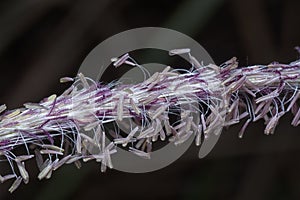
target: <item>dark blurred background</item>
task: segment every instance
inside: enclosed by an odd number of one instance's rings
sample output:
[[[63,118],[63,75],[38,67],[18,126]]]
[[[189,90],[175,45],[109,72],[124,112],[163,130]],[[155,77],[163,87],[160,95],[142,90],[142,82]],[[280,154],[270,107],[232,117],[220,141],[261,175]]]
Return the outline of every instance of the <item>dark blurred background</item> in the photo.
[[[288,62],[298,59],[299,55],[293,50],[294,46],[300,45],[300,29],[299,0],[253,0],[249,1],[237,0],[163,0],[156,1],[126,0],[119,1],[115,0],[11,0],[0,2],[0,104],[6,103],[10,109],[18,107],[29,101],[34,102],[52,94],[62,92],[67,86],[59,84],[59,78],[66,75],[75,76],[83,59],[95,46],[107,38],[122,31],[138,27],[151,26],[165,27],[179,31],[197,40],[210,54],[216,63],[219,64],[236,55],[242,65],[265,64],[273,61]],[[200,160],[197,156],[198,149],[193,146],[178,160],[171,165],[161,170],[145,174],[129,174],[112,170],[105,173],[100,173],[100,166],[94,163],[83,164],[82,170],[78,170],[73,166],[65,166],[53,174],[50,180],[37,181],[37,170],[33,161],[29,164],[31,180],[28,185],[23,185],[11,196],[7,191],[10,186],[8,182],[0,186],[0,199],[29,199],[33,200],[46,199],[151,199],[224,199],[248,200],[273,199],[300,199],[300,141],[299,128],[290,127],[291,115],[283,118],[274,135],[264,136],[262,122],[252,124],[247,130],[243,139],[238,139],[237,134],[241,124],[224,131],[213,151],[205,158]]]

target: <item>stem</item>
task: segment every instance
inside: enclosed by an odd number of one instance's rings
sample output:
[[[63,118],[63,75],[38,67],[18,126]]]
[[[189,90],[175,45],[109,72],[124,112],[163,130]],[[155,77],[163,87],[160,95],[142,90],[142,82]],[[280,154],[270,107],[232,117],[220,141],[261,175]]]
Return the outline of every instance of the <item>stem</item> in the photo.
[[[262,119],[266,122],[265,134],[273,134],[280,118],[290,110],[294,115],[292,126],[298,126],[300,122],[300,110],[297,102],[300,95],[299,85],[300,79],[300,60],[287,64],[274,63],[267,65],[258,65],[239,68],[235,58],[231,59],[220,66],[212,65],[202,66],[186,50],[172,52],[188,53],[191,59],[192,69],[182,74],[168,67],[160,73],[156,73],[143,82],[135,85],[110,84],[103,85],[80,74],[74,79],[70,78],[62,78],[60,82],[73,81],[72,86],[59,96],[53,95],[44,99],[38,103],[26,103],[23,108],[7,111],[4,105],[0,107],[0,112],[4,112],[0,117],[0,157],[11,164],[12,174],[0,177],[2,182],[12,178],[16,179],[9,191],[13,192],[20,184],[21,180],[28,184],[29,177],[23,162],[36,156],[37,164],[40,170],[38,179],[50,178],[53,171],[65,164],[75,163],[76,167],[80,167],[80,160],[86,161],[95,160],[102,163],[101,170],[105,172],[106,166],[113,168],[110,155],[116,152],[116,144],[125,147],[130,143],[129,151],[144,158],[150,158],[152,143],[160,138],[162,141],[166,138],[177,145],[183,143],[192,135],[196,136],[196,144],[200,145],[212,133],[214,129],[239,123],[243,118],[247,119],[239,134],[241,138],[249,123]],[[122,123],[128,126],[128,133],[124,135],[117,126]],[[127,54],[120,59],[114,61],[119,65],[131,57]],[[106,144],[105,137],[110,134],[114,137],[113,142]],[[25,148],[26,154],[17,155],[17,148]],[[115,129],[111,129],[109,124],[114,124]]]

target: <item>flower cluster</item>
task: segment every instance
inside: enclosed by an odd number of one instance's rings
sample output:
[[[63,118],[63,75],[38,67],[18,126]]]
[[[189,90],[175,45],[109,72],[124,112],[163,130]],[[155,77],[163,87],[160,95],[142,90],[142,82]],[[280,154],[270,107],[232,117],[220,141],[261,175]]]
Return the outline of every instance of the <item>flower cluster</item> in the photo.
[[[82,162],[94,160],[101,163],[101,170],[105,171],[107,166],[112,169],[111,154],[117,153],[116,145],[120,145],[137,155],[147,159],[151,158],[152,144],[157,140],[173,142],[177,146],[193,136],[197,146],[212,134],[220,134],[223,127],[244,122],[238,137],[242,137],[246,128],[250,123],[261,119],[265,121],[265,134],[273,134],[280,118],[287,112],[291,112],[294,116],[291,124],[297,127],[300,123],[300,109],[298,103],[300,96],[299,84],[300,80],[300,60],[288,64],[272,63],[268,65],[257,65],[245,67],[239,67],[235,57],[219,66],[212,64],[205,66],[199,63],[190,53],[188,49],[171,50],[170,55],[188,54],[192,66],[191,70],[175,70],[168,66],[161,72],[157,72],[140,83],[132,85],[128,85],[113,83],[105,85],[90,79],[80,73],[74,78],[62,78],[61,82],[73,82],[72,86],[59,96],[53,95],[44,99],[38,103],[27,103],[21,108],[13,110],[7,110],[5,105],[0,106],[0,153],[1,161],[6,162],[10,165],[11,173],[4,175],[0,175],[1,182],[11,179],[16,179],[8,191],[12,192],[23,182],[28,184],[29,176],[25,166],[25,161],[35,158],[40,171],[38,175],[39,179],[50,178],[53,172],[63,165],[73,163],[79,168]],[[116,67],[124,64],[138,65],[128,60],[131,56],[127,55],[113,61]],[[127,127],[127,133],[122,132],[119,127],[120,123]]]

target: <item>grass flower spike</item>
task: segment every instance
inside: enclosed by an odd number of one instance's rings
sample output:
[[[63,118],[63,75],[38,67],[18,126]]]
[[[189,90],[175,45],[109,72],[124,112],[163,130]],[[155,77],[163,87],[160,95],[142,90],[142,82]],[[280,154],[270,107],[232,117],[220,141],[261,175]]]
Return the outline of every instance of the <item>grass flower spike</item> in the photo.
[[[13,110],[7,110],[5,105],[0,106],[0,149],[1,164],[5,162],[10,165],[10,173],[0,175],[0,181],[4,182],[10,179],[15,179],[9,191],[13,192],[22,182],[29,183],[29,177],[26,167],[26,161],[34,158],[40,171],[38,175],[39,179],[50,178],[53,172],[63,165],[73,163],[79,168],[82,162],[93,160],[101,163],[101,171],[105,171],[106,167],[113,168],[111,155],[117,153],[116,144],[143,158],[151,159],[152,144],[158,140],[172,142],[179,145],[194,135],[197,146],[212,134],[220,134],[222,128],[239,123],[244,123],[239,134],[242,137],[249,123],[264,120],[266,124],[264,134],[273,134],[280,119],[286,112],[291,112],[294,116],[291,124],[297,127],[300,123],[300,111],[299,104],[300,60],[288,64],[272,63],[268,65],[257,65],[245,67],[239,67],[235,57],[219,66],[212,64],[204,66],[190,55],[190,49],[177,49],[170,51],[170,55],[185,54],[189,55],[192,70],[171,70],[170,66],[161,72],[157,72],[140,83],[132,85],[125,85],[120,83],[102,84],[86,77],[80,73],[74,78],[62,78],[61,82],[73,82],[72,86],[60,95],[52,95],[37,103],[27,103],[21,108]],[[118,59],[112,60],[115,67],[127,64],[138,66],[130,57],[128,53]],[[128,133],[123,133],[117,125],[125,122],[129,129]],[[109,142],[104,138],[111,137]]]

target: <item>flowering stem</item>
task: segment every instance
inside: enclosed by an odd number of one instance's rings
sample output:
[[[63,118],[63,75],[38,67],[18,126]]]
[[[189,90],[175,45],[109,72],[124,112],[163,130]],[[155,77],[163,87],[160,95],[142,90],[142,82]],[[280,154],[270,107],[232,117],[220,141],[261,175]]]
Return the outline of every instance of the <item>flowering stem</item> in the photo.
[[[101,170],[105,172],[106,166],[113,168],[110,155],[116,152],[116,144],[125,147],[130,144],[129,151],[144,158],[149,159],[151,154],[152,144],[159,139],[163,141],[167,139],[177,145],[181,144],[193,135],[197,146],[215,130],[238,123],[245,118],[246,120],[239,134],[241,138],[247,126],[251,122],[263,119],[266,124],[264,134],[273,134],[280,118],[287,112],[291,112],[294,116],[291,124],[297,127],[300,123],[300,109],[297,103],[300,96],[299,84],[300,80],[300,60],[287,64],[274,63],[267,65],[257,65],[239,68],[235,57],[220,66],[212,64],[203,66],[193,57],[189,53],[187,49],[170,51],[171,55],[188,53],[192,66],[191,70],[181,74],[179,70],[172,70],[169,66],[161,72],[157,72],[143,82],[135,85],[125,85],[113,83],[106,85],[101,84],[92,80],[80,73],[76,78],[62,78],[61,82],[73,81],[72,86],[59,96],[53,95],[44,99],[38,103],[26,103],[22,108],[6,111],[6,105],[0,106],[0,140],[0,158],[10,164],[12,173],[0,177],[1,182],[11,179],[16,179],[8,191],[12,192],[23,182],[28,183],[29,176],[25,168],[25,161],[35,157],[40,171],[38,179],[51,178],[51,173],[64,164],[75,163],[76,167],[80,167],[80,160],[86,161],[95,160],[101,163]],[[119,128],[109,129],[106,125],[110,123],[123,124],[125,119],[129,130],[125,136],[121,134]],[[127,54],[119,59],[115,60],[116,65],[127,64],[138,65],[129,61],[130,56]],[[114,139],[108,145],[105,138],[110,134]],[[18,153],[17,149],[23,147],[26,152],[22,154]]]

